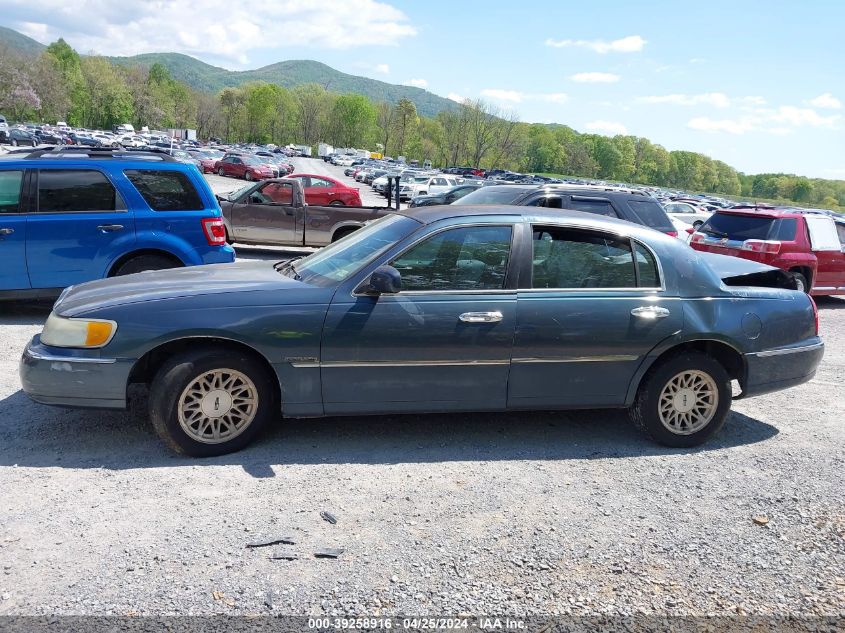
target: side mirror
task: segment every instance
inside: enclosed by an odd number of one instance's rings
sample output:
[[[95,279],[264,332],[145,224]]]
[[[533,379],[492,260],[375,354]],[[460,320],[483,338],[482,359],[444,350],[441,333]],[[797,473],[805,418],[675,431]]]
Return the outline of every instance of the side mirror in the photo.
[[[375,294],[395,294],[401,291],[401,276],[398,270],[386,264],[375,269],[370,278],[368,292]]]

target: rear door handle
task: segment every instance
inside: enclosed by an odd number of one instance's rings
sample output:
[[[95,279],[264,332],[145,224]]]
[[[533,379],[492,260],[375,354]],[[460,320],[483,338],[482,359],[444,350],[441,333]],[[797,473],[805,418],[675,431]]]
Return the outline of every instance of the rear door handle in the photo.
[[[0,228],[0,235],[10,235],[14,233],[14,229],[8,228]]]
[[[503,317],[502,313],[499,311],[494,311],[492,312],[470,312],[464,313],[459,316],[460,321],[467,323],[493,323],[502,321]]]
[[[97,225],[97,229],[103,232],[114,232],[122,230],[125,226],[118,224],[106,224],[102,225]]]
[[[631,315],[641,318],[651,320],[661,319],[670,316],[670,311],[666,308],[655,306],[641,306],[631,310]]]

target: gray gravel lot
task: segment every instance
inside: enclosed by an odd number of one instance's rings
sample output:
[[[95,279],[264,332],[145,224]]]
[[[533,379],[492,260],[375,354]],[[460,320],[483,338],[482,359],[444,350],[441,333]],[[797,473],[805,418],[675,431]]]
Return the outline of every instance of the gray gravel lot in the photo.
[[[695,450],[664,449],[639,436],[619,411],[332,418],[282,422],[250,448],[231,456],[196,461],[170,454],[157,439],[141,414],[63,410],[33,404],[20,391],[16,365],[25,342],[42,327],[50,306],[0,303],[0,615],[17,614],[554,614],[845,614],[845,299],[819,300],[826,356],[815,380],[792,390],[736,403],[726,427],[710,444]],[[247,541],[292,535],[297,544],[247,549]],[[315,559],[310,554],[322,546],[346,549],[338,560]],[[270,560],[276,552],[301,552],[301,560]],[[335,526],[320,518],[321,510],[338,517]],[[245,257],[275,257],[259,248]]]

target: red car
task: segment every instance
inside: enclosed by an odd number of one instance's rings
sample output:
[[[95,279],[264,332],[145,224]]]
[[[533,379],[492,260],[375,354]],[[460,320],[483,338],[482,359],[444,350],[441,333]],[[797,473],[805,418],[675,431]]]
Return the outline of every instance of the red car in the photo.
[[[770,265],[792,273],[797,287],[813,295],[845,294],[845,223],[826,213],[806,211],[797,208],[758,207],[736,207],[717,211],[691,236],[690,245],[696,250],[740,257]]]
[[[245,179],[248,181],[272,178],[276,175],[273,169],[255,157],[246,155],[227,155],[215,163],[214,170],[219,176],[232,176]]]
[[[348,186],[332,178],[320,175],[304,174],[293,174],[287,177],[299,179],[302,183],[305,195],[306,204],[317,206],[362,206],[359,190]]]
[[[201,152],[193,152],[192,156],[200,162],[200,168],[203,173],[213,173],[216,171],[217,163],[221,160],[222,156],[218,153],[216,154],[209,152],[199,151]]]

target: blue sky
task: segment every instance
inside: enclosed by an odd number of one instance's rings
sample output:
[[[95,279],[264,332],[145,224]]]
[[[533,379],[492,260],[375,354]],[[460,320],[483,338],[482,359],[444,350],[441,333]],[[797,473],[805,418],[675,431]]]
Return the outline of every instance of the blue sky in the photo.
[[[498,3],[349,0],[281,0],[242,8],[227,0],[127,0],[119,3],[108,0],[6,0],[3,23],[47,43],[61,35],[80,51],[116,55],[155,51],[179,51],[230,69],[254,68],[285,59],[315,59],[345,72],[368,76],[392,83],[414,83],[442,96],[481,98],[498,107],[516,112],[522,121],[564,123],[580,131],[642,135],[670,149],[697,150],[747,172],[780,171],[818,177],[845,179],[845,39],[840,35],[845,18],[845,3],[828,1],[788,2],[552,2]]]

